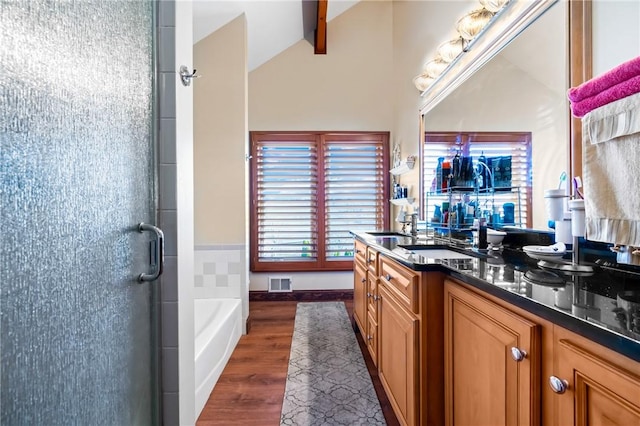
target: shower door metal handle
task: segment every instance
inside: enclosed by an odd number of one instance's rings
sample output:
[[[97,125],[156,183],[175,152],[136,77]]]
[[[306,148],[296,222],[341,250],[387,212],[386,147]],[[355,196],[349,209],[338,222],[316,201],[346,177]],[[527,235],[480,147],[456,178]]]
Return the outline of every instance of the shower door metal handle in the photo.
[[[161,229],[153,225],[142,223],[138,224],[138,231],[141,233],[148,231],[155,233],[156,237],[151,254],[151,262],[155,269],[151,274],[141,273],[138,277],[139,282],[155,281],[162,273],[164,268],[164,235]]]

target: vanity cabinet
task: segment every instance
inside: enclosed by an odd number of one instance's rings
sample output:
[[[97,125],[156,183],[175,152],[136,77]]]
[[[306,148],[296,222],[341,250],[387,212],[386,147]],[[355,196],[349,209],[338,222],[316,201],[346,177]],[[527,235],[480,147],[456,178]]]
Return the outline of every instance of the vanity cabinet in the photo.
[[[378,369],[381,382],[401,424],[406,425],[413,425],[418,424],[419,412],[418,402],[420,393],[419,384],[419,330],[420,324],[418,291],[420,279],[419,274],[385,257],[381,257],[379,264],[380,273],[379,334],[379,359]]]
[[[396,299],[383,282],[379,291],[380,295],[379,357],[378,370],[380,379],[401,425],[416,425],[419,411],[418,403],[419,399],[418,374],[419,370],[417,349],[419,322],[413,313],[407,311],[401,302]]]
[[[440,425],[444,422],[443,411],[443,365],[442,354],[443,284],[444,276],[438,272],[416,272],[384,256],[379,256],[378,265],[379,278],[378,283],[378,371],[380,380],[401,425]]]
[[[541,357],[540,350],[540,326],[449,280],[445,280],[444,358],[445,372],[445,425],[530,425],[539,424],[540,400],[537,396],[539,390]]]
[[[640,368],[639,364],[560,327],[554,327],[554,365],[553,374],[548,377],[548,384],[554,393],[556,408],[554,424],[579,426],[596,425],[640,425]]]
[[[640,363],[497,298],[453,280],[445,280],[445,412],[447,425],[470,424],[511,425],[640,425]]]

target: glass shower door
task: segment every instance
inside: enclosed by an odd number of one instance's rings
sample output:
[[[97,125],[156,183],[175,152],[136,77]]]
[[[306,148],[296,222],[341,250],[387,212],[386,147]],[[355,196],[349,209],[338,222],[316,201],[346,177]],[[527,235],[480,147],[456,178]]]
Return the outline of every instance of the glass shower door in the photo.
[[[155,223],[153,125],[154,25],[153,1],[122,1],[102,0],[78,1],[17,0],[0,2],[0,352],[1,361],[0,418],[1,424],[92,425],[152,424],[156,407],[154,282],[138,283],[138,274],[150,272],[150,234],[138,232],[138,222]]]

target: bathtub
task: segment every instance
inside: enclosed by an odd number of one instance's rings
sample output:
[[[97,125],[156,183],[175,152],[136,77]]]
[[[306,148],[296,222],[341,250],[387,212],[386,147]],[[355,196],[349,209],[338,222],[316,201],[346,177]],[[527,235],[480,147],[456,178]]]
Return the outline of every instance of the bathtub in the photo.
[[[240,299],[194,299],[195,350],[195,380],[196,418],[199,416],[234,349],[237,344],[242,333],[242,311]]]

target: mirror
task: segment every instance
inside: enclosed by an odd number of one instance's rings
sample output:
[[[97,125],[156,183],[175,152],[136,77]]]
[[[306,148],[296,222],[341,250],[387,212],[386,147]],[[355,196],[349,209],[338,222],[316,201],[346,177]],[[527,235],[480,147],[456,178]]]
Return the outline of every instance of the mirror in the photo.
[[[545,190],[558,187],[561,174],[567,170],[569,163],[569,131],[568,104],[566,93],[569,86],[568,71],[568,47],[566,26],[568,10],[566,2],[558,2],[542,15],[481,68],[422,117],[423,132],[531,132],[531,172],[532,192],[525,194],[531,210],[531,228],[548,229],[543,195]],[[423,168],[421,178],[422,188],[421,211],[425,211],[425,191],[429,190],[434,171]]]

